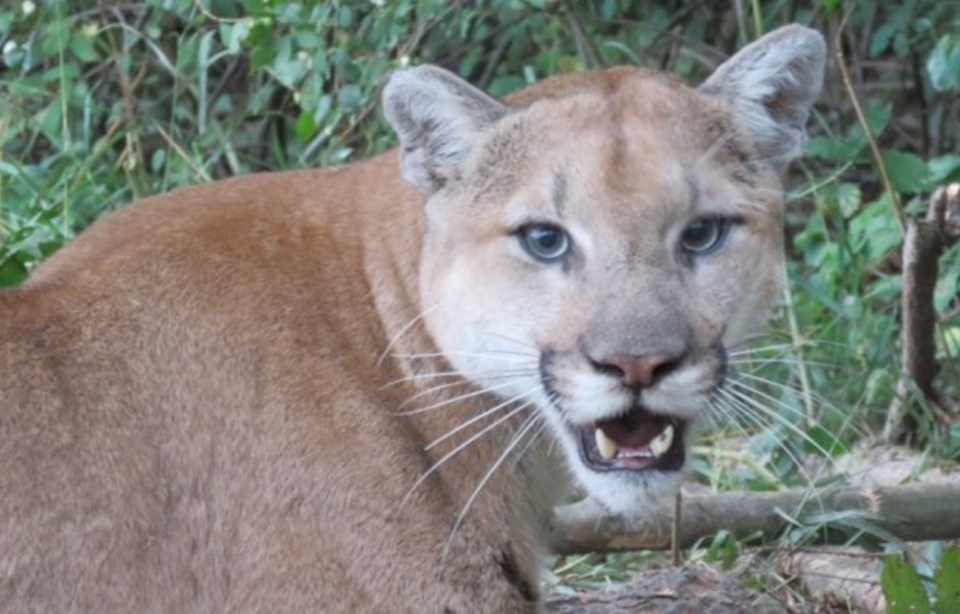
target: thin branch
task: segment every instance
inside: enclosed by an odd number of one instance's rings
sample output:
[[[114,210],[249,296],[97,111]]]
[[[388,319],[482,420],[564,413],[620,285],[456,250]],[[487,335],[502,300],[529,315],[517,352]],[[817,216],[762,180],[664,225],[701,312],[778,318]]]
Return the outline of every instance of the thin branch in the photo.
[[[887,442],[899,442],[916,434],[917,424],[906,409],[914,388],[921,393],[936,421],[942,425],[950,423],[950,414],[955,412],[957,406],[938,389],[935,382],[940,366],[938,359],[935,334],[938,322],[934,302],[935,290],[939,275],[939,257],[960,238],[960,184],[953,184],[945,188],[938,189],[930,198],[925,219],[908,219],[903,249],[903,276],[901,301],[902,319],[902,365],[894,399],[889,409],[882,437]]]
[[[906,234],[906,217],[899,194],[894,188],[885,162],[875,136],[867,121],[846,66],[846,59],[843,52],[843,45],[842,36],[849,17],[852,11],[848,11],[842,19],[837,30],[834,42],[838,67],[846,90],[860,124],[868,141],[875,163],[880,174],[884,189],[890,199],[902,231]]]
[[[592,70],[603,68],[604,64],[601,56],[591,37],[586,34],[585,30],[576,15],[568,0],[563,0],[562,5],[562,11],[569,27],[574,36],[578,51],[585,64],[585,69]]]

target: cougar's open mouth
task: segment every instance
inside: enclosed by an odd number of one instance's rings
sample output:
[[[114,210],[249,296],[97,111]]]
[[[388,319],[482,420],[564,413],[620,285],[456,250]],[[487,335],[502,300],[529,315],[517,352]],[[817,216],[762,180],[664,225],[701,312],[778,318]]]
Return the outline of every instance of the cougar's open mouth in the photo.
[[[685,456],[684,439],[687,421],[654,414],[641,406],[634,406],[629,412],[619,417],[598,421],[590,425],[576,428],[580,457],[586,466],[595,471],[637,471],[658,470],[665,471],[678,470],[683,466]]]

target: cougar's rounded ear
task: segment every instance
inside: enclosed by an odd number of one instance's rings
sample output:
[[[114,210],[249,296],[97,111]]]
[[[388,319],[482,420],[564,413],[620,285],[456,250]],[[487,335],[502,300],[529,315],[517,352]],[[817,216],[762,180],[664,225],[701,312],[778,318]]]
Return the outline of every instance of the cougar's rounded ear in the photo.
[[[731,105],[736,119],[748,137],[753,140],[761,157],[780,170],[801,153],[805,134],[804,128],[812,106],[819,96],[822,88],[826,57],[826,45],[822,36],[814,30],[798,25],[792,25],[777,29],[744,48],[719,67],[699,89],[702,93],[723,98]]]
[[[480,132],[510,112],[510,108],[450,72],[435,66],[424,65],[418,67],[398,70],[391,75],[383,91],[383,101],[385,116],[398,135],[400,141],[403,176],[428,196],[459,176],[464,161]]]

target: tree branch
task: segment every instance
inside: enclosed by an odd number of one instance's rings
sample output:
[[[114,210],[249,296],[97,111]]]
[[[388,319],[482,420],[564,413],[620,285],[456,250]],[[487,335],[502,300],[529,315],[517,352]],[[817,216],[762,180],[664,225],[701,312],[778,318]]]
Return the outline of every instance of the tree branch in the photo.
[[[902,318],[902,367],[894,401],[891,405],[882,437],[886,442],[897,443],[915,433],[917,424],[906,409],[911,391],[915,389],[922,393],[936,419],[943,424],[948,422],[948,416],[955,411],[954,403],[942,394],[936,386],[935,379],[940,367],[936,358],[935,330],[937,319],[934,304],[934,293],[939,274],[939,257],[960,238],[960,183],[936,190],[930,200],[925,219],[908,219],[903,251]]]
[[[723,529],[740,538],[761,533],[764,539],[772,539],[791,526],[825,527],[831,516],[834,521],[829,527],[859,531],[867,527],[878,534],[910,541],[918,541],[960,538],[960,484],[912,484],[901,486],[874,488],[837,487],[814,490],[805,489],[766,493],[726,493],[685,497],[678,543],[687,548]],[[608,514],[595,502],[588,500],[556,509],[549,529],[553,537],[554,551],[560,554],[670,549],[670,531],[673,502],[655,509],[644,519],[628,519]],[[825,542],[848,543],[851,531],[820,531],[816,534]]]

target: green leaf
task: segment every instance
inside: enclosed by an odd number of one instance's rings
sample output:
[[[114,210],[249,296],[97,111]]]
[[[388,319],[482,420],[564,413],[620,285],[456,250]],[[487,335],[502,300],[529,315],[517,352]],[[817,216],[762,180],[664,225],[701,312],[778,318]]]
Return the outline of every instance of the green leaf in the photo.
[[[807,451],[812,453],[815,452],[826,451],[832,457],[838,457],[849,452],[851,449],[838,439],[828,430],[821,426],[814,426],[808,431],[807,435],[810,439],[804,441],[804,446]]]
[[[940,91],[960,91],[960,34],[947,34],[940,38],[928,58],[926,67],[933,87]]]
[[[891,40],[900,26],[895,21],[888,21],[875,30],[874,34],[871,39],[869,50],[870,57],[876,57],[886,50],[890,45]]]
[[[298,138],[305,142],[310,140],[316,133],[318,129],[318,126],[311,113],[305,112],[301,112],[296,122],[295,130]]]
[[[956,154],[948,154],[928,160],[928,166],[930,170],[932,183],[938,185],[950,182],[960,178],[960,155]]]
[[[219,36],[228,53],[233,54],[240,53],[242,45],[249,35],[251,28],[251,23],[249,19],[233,23],[224,22],[219,25]]]
[[[857,211],[861,202],[861,189],[857,184],[849,183],[841,183],[837,189],[837,201],[842,215],[846,218],[852,217]]]
[[[44,136],[53,143],[59,145],[61,141],[61,131],[62,107],[59,101],[55,100],[36,115],[37,126]]]
[[[899,192],[911,194],[925,191],[930,188],[931,172],[925,161],[915,154],[896,150],[888,150],[883,152],[883,160],[887,167],[893,187]]]
[[[933,577],[937,595],[936,614],[955,614],[960,612],[960,547],[955,547],[946,551],[941,560],[939,568]]]
[[[354,14],[352,9],[348,6],[343,6],[340,11],[339,16],[339,23],[341,28],[346,29],[353,27],[354,23]]]
[[[822,3],[825,9],[829,12],[836,12],[839,8],[841,4],[841,0],[822,0]]]
[[[893,116],[893,104],[888,101],[882,101],[875,99],[871,99],[867,101],[866,117],[868,126],[875,137],[880,137],[884,132],[890,123]],[[858,122],[852,132],[860,139],[866,140],[862,127]]]
[[[861,140],[842,137],[830,137],[822,136],[809,139],[806,144],[805,152],[807,156],[815,157],[832,162],[845,162],[855,158],[866,146],[866,142]]]
[[[68,44],[69,49],[74,56],[82,62],[95,62],[99,60],[99,55],[96,50],[93,43],[93,38],[82,32],[77,32],[70,37]]]
[[[733,534],[729,530],[722,529],[715,534],[707,550],[707,555],[709,560],[721,563],[722,567],[726,569],[730,568],[739,555],[741,550],[740,545]]]
[[[0,287],[12,286],[21,283],[26,279],[28,272],[25,266],[14,256],[0,262]]]
[[[886,601],[888,614],[930,614],[931,610],[928,597],[919,574],[899,553],[886,558],[882,569],[880,582]]]
[[[354,84],[349,84],[342,87],[337,94],[337,101],[342,111],[350,112],[359,108],[362,102],[362,92],[359,86]]]

